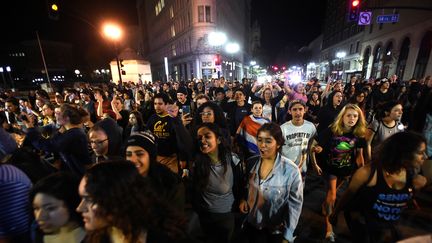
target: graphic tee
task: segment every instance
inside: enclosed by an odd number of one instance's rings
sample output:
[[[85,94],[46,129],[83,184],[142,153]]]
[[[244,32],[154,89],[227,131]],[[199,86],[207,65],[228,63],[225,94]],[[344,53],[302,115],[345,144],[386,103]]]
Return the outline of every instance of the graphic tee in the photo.
[[[320,138],[319,140],[324,142],[328,141],[324,146],[324,150],[327,155],[326,162],[327,169],[330,174],[340,177],[344,177],[349,176],[354,172],[357,167],[356,162],[356,150],[362,148],[366,148],[366,139],[357,137],[352,133],[347,133],[340,135],[333,135],[329,127]]]
[[[303,125],[299,126],[295,126],[291,121],[284,123],[281,127],[282,132],[285,139],[285,143],[282,147],[282,155],[293,161],[296,165],[300,164],[302,157],[304,157],[304,162],[302,168],[300,168],[301,172],[307,172],[308,149],[312,140],[316,135],[316,129],[314,124],[306,120],[305,119]]]

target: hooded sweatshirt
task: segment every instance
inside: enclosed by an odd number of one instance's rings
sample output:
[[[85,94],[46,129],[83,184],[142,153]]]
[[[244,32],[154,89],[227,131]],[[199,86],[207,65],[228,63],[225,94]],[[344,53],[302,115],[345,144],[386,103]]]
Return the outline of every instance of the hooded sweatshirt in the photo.
[[[122,144],[122,131],[115,120],[111,118],[105,118],[95,123],[95,126],[98,126],[103,129],[107,136],[108,140],[108,152],[105,156],[109,158],[113,157],[117,157],[120,156],[120,152]]]

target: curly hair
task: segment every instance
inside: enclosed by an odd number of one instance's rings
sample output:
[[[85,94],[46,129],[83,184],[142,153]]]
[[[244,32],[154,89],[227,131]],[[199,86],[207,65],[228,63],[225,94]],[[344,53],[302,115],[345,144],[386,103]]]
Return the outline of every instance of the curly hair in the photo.
[[[367,128],[366,125],[366,121],[363,113],[359,106],[358,106],[354,104],[346,104],[342,109],[337,116],[331,126],[331,131],[335,134],[340,136],[344,133],[343,124],[343,118],[347,111],[351,109],[352,110],[356,111],[358,114],[358,120],[355,125],[353,129],[353,134],[358,137],[365,137]]]
[[[421,134],[413,132],[400,132],[394,134],[382,142],[376,149],[373,154],[372,158],[372,162],[381,166],[385,170],[390,173],[399,172],[402,168],[411,169],[413,166],[411,162],[414,158],[414,154],[417,153],[419,148],[422,143],[426,144],[426,140]]]
[[[113,161],[97,164],[88,169],[84,177],[86,181],[85,189],[93,201],[93,203],[98,205],[100,209],[97,213],[97,217],[109,218],[109,227],[113,226],[121,230],[129,242],[137,242],[143,230],[147,230],[148,236],[154,239],[174,239],[184,237],[185,227],[185,219],[181,216],[164,201],[163,202],[152,188],[150,181],[138,173],[138,171],[132,163],[124,160]],[[99,242],[106,237],[107,228],[103,228],[88,232],[88,236],[89,242]]]

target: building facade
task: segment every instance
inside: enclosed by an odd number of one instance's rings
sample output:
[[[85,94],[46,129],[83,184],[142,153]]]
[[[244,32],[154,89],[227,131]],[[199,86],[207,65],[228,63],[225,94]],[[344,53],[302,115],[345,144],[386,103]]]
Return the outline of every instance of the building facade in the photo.
[[[137,4],[140,32],[142,36],[142,51],[144,58],[151,61],[153,80],[190,80],[194,78],[207,79],[217,76],[225,76],[229,78],[242,78],[244,71],[243,63],[246,61],[249,51],[250,11],[250,0],[230,1],[226,0],[139,0]],[[225,33],[229,42],[237,42],[240,46],[240,51],[232,54],[227,53],[222,46],[217,47],[209,45],[209,34],[216,31]],[[216,57],[220,57],[221,65],[216,67],[215,62]]]
[[[395,73],[401,80],[407,80],[411,78],[421,78],[432,73],[432,59],[431,55],[432,31],[432,1],[414,0],[410,1],[396,0],[390,0],[386,1],[378,0],[361,1],[360,11],[372,11],[371,25],[360,25],[356,22],[347,22],[347,12],[350,1],[340,0],[336,1],[328,1],[319,66],[316,67],[317,77],[321,79],[330,79],[340,78],[347,81],[351,76],[356,75],[366,79],[388,77]],[[391,23],[377,23],[377,16],[398,14],[398,21]],[[345,55],[336,55],[343,52]]]

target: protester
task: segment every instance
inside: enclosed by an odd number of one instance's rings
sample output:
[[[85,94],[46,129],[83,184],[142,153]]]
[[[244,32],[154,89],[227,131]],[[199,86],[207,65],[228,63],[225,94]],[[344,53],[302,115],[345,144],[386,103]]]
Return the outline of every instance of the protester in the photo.
[[[413,173],[415,168],[420,167],[427,158],[426,151],[426,141],[421,135],[413,133],[401,132],[391,136],[387,139],[383,141],[378,150],[374,155],[372,163],[357,170],[353,176],[348,188],[344,193],[341,199],[338,203],[331,217],[333,223],[335,223],[339,212],[345,210],[345,218],[352,235],[353,242],[395,242],[401,239],[400,231],[396,227],[403,211],[407,207],[410,200],[412,199],[414,190],[418,190],[425,185],[426,181],[425,177]]]
[[[335,237],[332,226],[329,221],[329,217],[333,210],[338,186],[354,173],[356,169],[363,166],[365,161],[363,153],[367,154],[369,148],[365,139],[366,127],[365,119],[362,112],[358,106],[351,104],[347,104],[340,112],[331,126],[321,133],[318,138],[318,142],[323,151],[319,150],[324,156],[321,158],[325,159],[324,170],[328,188],[325,200],[322,206],[322,210],[325,217],[326,231],[325,239],[334,243]]]
[[[190,242],[187,238],[185,233],[184,219],[174,210],[168,206],[166,202],[162,201],[152,189],[150,183],[143,177],[139,174],[134,164],[126,161],[116,161],[97,164],[86,171],[86,173],[80,183],[79,188],[79,193],[82,199],[76,210],[82,215],[84,221],[84,225],[88,235],[85,241],[90,243],[109,242]]]
[[[369,124],[366,135],[366,139],[373,149],[387,138],[392,135],[399,132],[404,131],[404,126],[401,122],[403,112],[403,108],[401,104],[396,101],[389,101],[381,105],[379,110],[371,124]]]
[[[33,116],[26,115],[28,121],[24,121],[25,125],[28,129],[26,138],[34,147],[43,151],[52,152],[58,152],[62,160],[62,169],[70,171],[79,176],[83,175],[86,165],[90,165],[91,161],[87,146],[88,142],[87,137],[82,128],[82,118],[88,115],[86,111],[81,108],[77,108],[68,104],[63,104],[60,108],[59,113],[56,113],[56,119],[58,124],[64,128],[52,137],[48,138],[43,138],[37,128],[34,128],[33,121]]]
[[[197,134],[197,138],[199,146],[197,155],[195,159],[193,169],[194,207],[198,214],[201,227],[206,236],[206,242],[215,242],[226,243],[230,242],[234,229],[234,217],[233,210],[237,210],[238,200],[236,204],[235,202],[238,198],[243,178],[242,169],[242,165],[237,155],[230,152],[230,149],[217,125],[213,123],[203,123],[198,127]]]
[[[88,134],[88,139],[93,152],[92,157],[92,163],[98,163],[109,160],[114,159],[119,159],[121,156],[120,152],[122,143],[122,134],[121,129],[118,125],[113,119],[109,118],[105,118],[97,122],[90,130]]]
[[[312,144],[317,134],[316,129],[313,123],[304,119],[306,113],[307,107],[303,101],[299,100],[292,100],[289,105],[289,112],[293,119],[281,125],[281,128],[285,141],[281,151],[282,155],[294,162],[299,168],[301,172],[304,181],[306,175],[307,169],[307,165],[309,160],[309,156]],[[321,170],[315,162],[314,167],[315,171],[319,172]]]
[[[178,175],[174,173],[167,167],[156,161],[157,153],[157,145],[155,136],[149,132],[140,131],[142,132],[133,132],[126,142],[126,151],[125,155],[126,159],[134,163],[140,174],[145,177],[148,177],[152,183],[155,190],[173,206],[183,212],[185,205],[185,189],[183,184]]]
[[[71,174],[60,172],[51,175],[39,181],[30,191],[30,200],[32,205],[34,217],[36,224],[32,237],[33,243],[52,242],[81,242],[85,236],[82,219],[75,210],[80,201],[77,189],[79,184],[79,178]]]
[[[302,209],[303,197],[303,185],[300,172],[297,166],[290,160],[281,155],[280,151],[284,143],[283,135],[279,125],[272,123],[265,123],[258,131],[257,140],[260,151],[260,155],[249,159],[248,164],[253,165],[251,170],[248,170],[248,191],[247,196],[240,202],[240,212],[247,214],[246,227],[247,237],[250,243],[290,242],[294,242],[294,231],[297,225]]]
[[[244,117],[238,128],[236,133],[237,135],[237,141],[238,145],[242,147],[242,153],[246,159],[259,154],[259,150],[258,148],[256,139],[258,130],[263,124],[271,122],[268,118],[263,117],[263,106],[261,101],[254,101],[252,104],[252,108],[251,110],[252,114]]]

